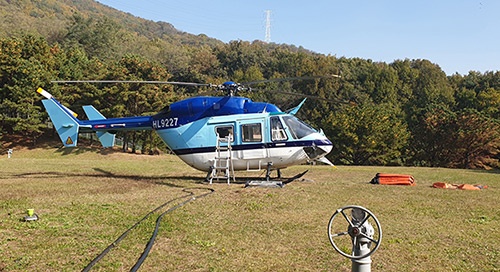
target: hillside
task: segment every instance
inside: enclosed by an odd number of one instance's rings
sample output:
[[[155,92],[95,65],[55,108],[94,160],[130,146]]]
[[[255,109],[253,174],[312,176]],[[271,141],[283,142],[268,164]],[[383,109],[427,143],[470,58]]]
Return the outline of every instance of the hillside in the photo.
[[[77,14],[85,18],[107,18],[113,21],[119,25],[127,32],[135,36],[142,37],[149,39],[156,39],[161,38],[171,42],[175,41],[180,43],[193,45],[198,44],[217,44],[221,42],[203,35],[198,36],[179,31],[170,24],[165,22],[155,22],[137,17],[131,14],[122,12],[92,0],[48,0],[44,1],[26,0],[0,0],[0,36],[3,37],[17,35],[21,33],[30,33],[40,35],[51,41],[59,40],[65,34],[73,16]]]

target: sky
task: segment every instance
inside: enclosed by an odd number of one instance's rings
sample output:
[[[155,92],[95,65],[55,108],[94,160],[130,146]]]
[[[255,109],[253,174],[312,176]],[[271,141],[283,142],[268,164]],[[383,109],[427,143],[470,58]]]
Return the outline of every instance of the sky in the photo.
[[[315,52],[333,56],[351,58],[356,57],[389,63],[395,60],[414,59],[426,59],[440,66],[447,75],[458,73],[464,75],[472,71],[483,72],[500,70],[500,0],[420,0],[416,1],[396,0],[320,0],[313,1],[281,0],[209,0],[186,0],[182,1],[162,0],[96,0],[101,3],[119,10],[150,20],[167,22],[173,25],[176,29],[196,35],[201,34],[226,42],[234,40],[253,41],[266,39],[266,10],[270,10],[270,39],[272,43],[300,46]]]

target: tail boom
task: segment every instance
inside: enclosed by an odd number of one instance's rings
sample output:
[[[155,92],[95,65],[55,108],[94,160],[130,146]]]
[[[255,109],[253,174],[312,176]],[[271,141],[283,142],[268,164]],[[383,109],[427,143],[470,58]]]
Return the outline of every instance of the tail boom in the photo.
[[[75,117],[78,115],[57,101],[50,93],[40,88],[36,91],[46,98],[42,102],[61,140],[65,147],[73,147],[77,146],[78,136],[78,132],[96,132],[97,135],[103,147],[113,147],[115,140],[115,132],[123,130],[152,130],[152,116],[147,116],[116,118],[107,119],[103,115],[92,106],[82,106],[89,120],[80,120]]]

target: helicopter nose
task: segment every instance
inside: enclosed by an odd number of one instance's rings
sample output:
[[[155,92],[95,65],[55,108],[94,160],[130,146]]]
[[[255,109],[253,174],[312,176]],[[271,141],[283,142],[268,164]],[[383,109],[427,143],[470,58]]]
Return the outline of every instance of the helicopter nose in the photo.
[[[316,146],[314,154],[305,149],[304,149],[310,158],[315,161],[318,161],[331,166],[334,166],[334,164],[326,158],[326,155],[331,152],[332,148],[333,150],[333,145],[331,141],[330,141],[325,137],[321,142],[321,144]],[[314,159],[310,156],[314,156],[315,155]]]
[[[332,144],[329,140],[325,138],[326,139],[316,140],[314,141],[313,145],[308,147],[304,147],[304,151],[305,151],[309,158],[313,160],[321,158],[328,154],[332,149]]]
[[[318,152],[321,154],[316,158],[323,158],[328,154],[330,153],[333,147],[332,143],[329,141],[328,140],[328,144],[318,146],[318,149],[322,151],[323,152]]]
[[[324,129],[320,129],[319,131],[319,135],[318,139],[322,141],[322,146],[324,151],[328,153],[332,150],[333,146],[332,142],[327,138],[323,130]]]
[[[324,155],[326,155],[331,152],[331,151],[333,148],[333,144],[328,140],[326,141],[329,142],[325,145],[317,146],[324,151]]]

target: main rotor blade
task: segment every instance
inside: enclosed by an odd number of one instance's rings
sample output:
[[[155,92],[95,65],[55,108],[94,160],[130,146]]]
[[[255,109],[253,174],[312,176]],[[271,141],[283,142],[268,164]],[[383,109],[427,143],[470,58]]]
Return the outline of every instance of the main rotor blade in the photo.
[[[340,78],[341,76],[334,74],[333,75],[319,76],[308,76],[298,77],[280,78],[264,80],[260,80],[247,82],[244,82],[239,84],[246,85],[250,85],[262,83],[271,82],[281,82],[285,81],[304,80],[314,79],[329,78]]]
[[[51,81],[51,83],[62,84],[69,83],[67,84],[89,83],[102,83],[106,84],[121,83],[128,83],[149,84],[168,84],[175,85],[196,86],[206,86],[210,87],[214,86],[213,84],[199,83],[181,82],[159,81],[150,81],[130,80],[58,80],[54,81]]]
[[[330,102],[347,104],[350,103],[349,101],[335,98],[326,98],[320,97],[316,95],[311,95],[294,92],[282,91],[275,91],[259,89],[253,89],[253,88],[250,90],[254,91],[267,92],[271,92],[277,94],[283,94],[301,97],[304,97],[309,98],[315,100],[321,100]]]

